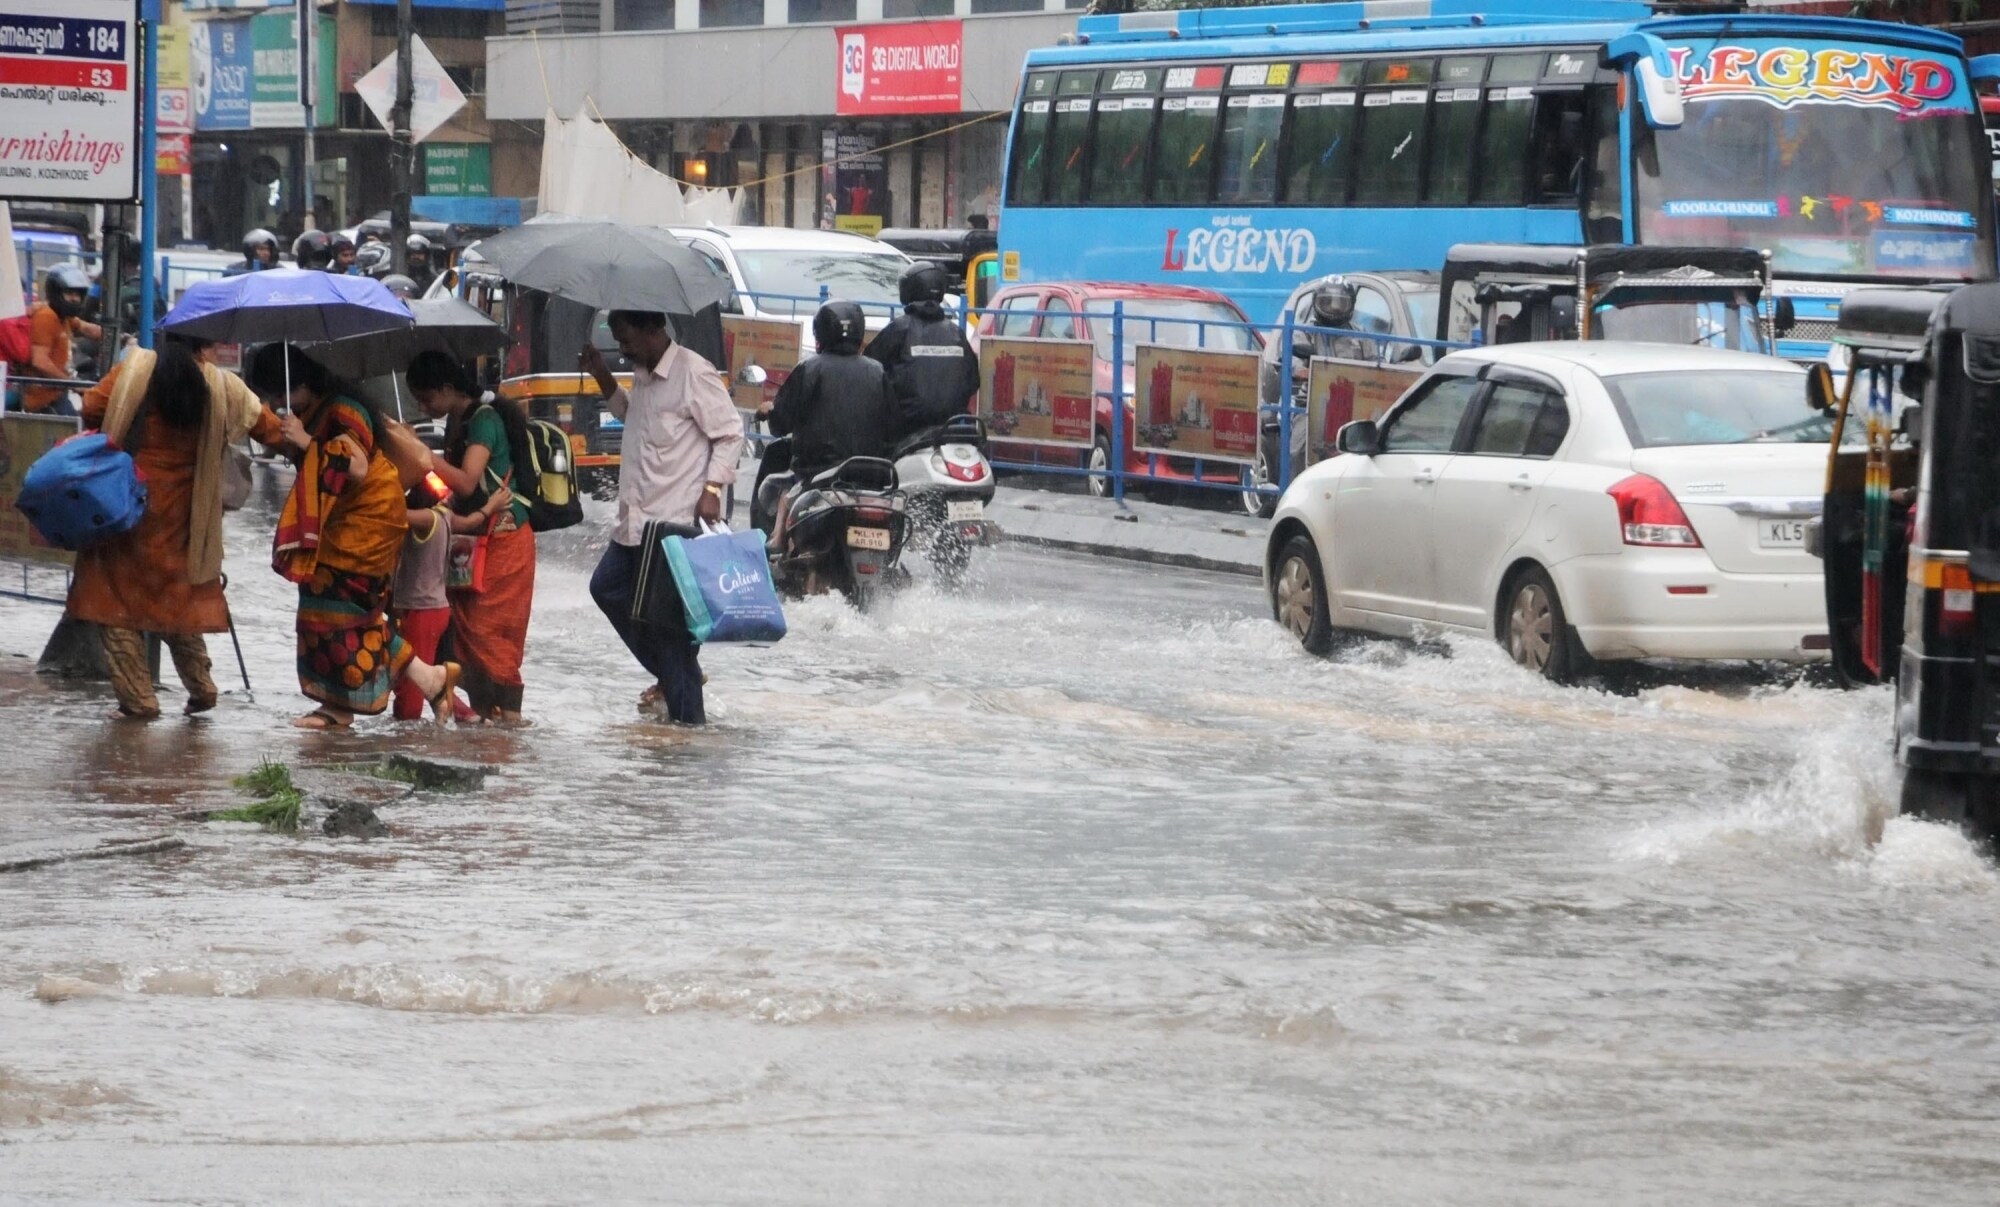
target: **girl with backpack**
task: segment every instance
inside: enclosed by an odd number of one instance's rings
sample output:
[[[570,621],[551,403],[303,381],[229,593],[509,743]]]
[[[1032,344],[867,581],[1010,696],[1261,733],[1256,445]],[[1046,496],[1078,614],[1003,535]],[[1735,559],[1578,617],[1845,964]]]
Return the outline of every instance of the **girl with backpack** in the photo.
[[[526,418],[511,402],[485,401],[461,363],[442,352],[421,352],[408,366],[406,377],[412,394],[431,418],[445,420],[445,451],[435,470],[454,494],[454,509],[461,517],[481,511],[498,491],[512,489],[513,497],[478,534],[460,538],[461,561],[477,564],[450,592],[454,649],[465,668],[464,684],[473,709],[485,720],[520,723],[523,692],[522,668],[536,572],[536,543],[523,493],[530,467]]]

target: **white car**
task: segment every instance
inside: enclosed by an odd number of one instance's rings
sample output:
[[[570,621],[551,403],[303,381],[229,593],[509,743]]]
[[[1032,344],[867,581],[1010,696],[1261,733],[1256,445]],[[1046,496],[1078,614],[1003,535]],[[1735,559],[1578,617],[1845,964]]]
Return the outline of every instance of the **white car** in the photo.
[[[1493,635],[1523,667],[1561,681],[1596,661],[1662,657],[1806,661],[1824,657],[1828,642],[1820,564],[1804,547],[1805,522],[1820,511],[1830,427],[1807,407],[1804,370],[1779,359],[1725,350],[1636,343],[1571,342],[1500,346],[1452,353],[1412,386],[1379,421],[1350,423],[1337,436],[1341,454],[1306,469],[1282,497],[1270,531],[1264,577],[1275,618],[1316,653],[1330,647],[1336,629],[1402,636],[1454,631]]]
[[[913,260],[890,245],[853,233],[750,226],[672,226],[665,228],[703,255],[736,288],[738,309],[730,311],[756,317],[798,320],[802,327],[802,355],[814,351],[809,329],[824,285],[827,296],[861,303],[870,331],[879,330],[901,311],[900,276]]]

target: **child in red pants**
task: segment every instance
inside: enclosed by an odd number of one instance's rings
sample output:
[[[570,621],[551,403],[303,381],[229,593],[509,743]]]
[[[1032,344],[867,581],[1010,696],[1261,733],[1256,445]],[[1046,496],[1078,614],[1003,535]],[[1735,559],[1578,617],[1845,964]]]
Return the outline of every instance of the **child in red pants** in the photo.
[[[416,490],[406,499],[408,532],[392,586],[392,617],[401,635],[423,661],[435,663],[452,616],[445,589],[454,517],[443,504],[422,509]],[[396,720],[422,719],[428,704],[421,689],[406,681],[396,684],[392,713]],[[462,724],[477,718],[462,696],[454,700],[455,719]]]

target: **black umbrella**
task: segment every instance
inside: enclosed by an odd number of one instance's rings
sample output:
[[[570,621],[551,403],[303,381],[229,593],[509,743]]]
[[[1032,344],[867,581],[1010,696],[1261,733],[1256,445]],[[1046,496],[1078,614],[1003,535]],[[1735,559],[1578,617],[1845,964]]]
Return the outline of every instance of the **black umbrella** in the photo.
[[[413,325],[329,342],[300,345],[301,352],[339,375],[358,380],[402,371],[419,352],[441,351],[463,361],[498,351],[509,342],[507,332],[481,310],[452,295],[437,298],[412,300],[407,305],[415,320]]]
[[[728,301],[732,283],[685,243],[663,229],[604,222],[550,223],[527,224],[475,243],[476,254],[513,283],[605,309],[659,312],[675,316],[692,316]]]

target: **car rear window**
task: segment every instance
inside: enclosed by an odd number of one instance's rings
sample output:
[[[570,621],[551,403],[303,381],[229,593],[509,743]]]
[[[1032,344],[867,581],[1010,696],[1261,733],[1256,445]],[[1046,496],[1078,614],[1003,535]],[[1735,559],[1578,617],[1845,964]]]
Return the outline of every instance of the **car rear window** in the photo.
[[[1256,346],[1240,314],[1224,303],[1193,299],[1143,298],[1124,300],[1123,361],[1134,363],[1139,342],[1222,351],[1254,350]],[[1112,327],[1113,300],[1091,299],[1084,303],[1084,312],[1092,317],[1091,330],[1098,360],[1109,360],[1113,354]]]
[[[1831,435],[1827,420],[1807,409],[1804,372],[1760,371],[1681,370],[1611,376],[1603,379],[1634,448],[1643,448],[1759,442],[1821,443]]]

